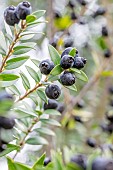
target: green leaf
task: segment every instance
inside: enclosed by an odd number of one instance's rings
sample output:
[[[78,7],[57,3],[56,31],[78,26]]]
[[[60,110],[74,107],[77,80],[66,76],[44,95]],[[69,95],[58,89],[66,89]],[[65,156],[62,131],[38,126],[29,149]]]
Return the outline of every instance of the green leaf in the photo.
[[[34,15],[38,18],[36,19],[38,19],[44,15],[46,11],[44,10],[39,10],[34,12],[31,14]]]
[[[103,37],[99,37],[97,40],[97,43],[102,50],[108,49],[108,47]]]
[[[44,164],[45,156],[46,158],[45,152],[35,163],[32,168],[33,170],[37,170],[37,169],[39,166]]]
[[[8,89],[13,92],[13,93],[17,95],[21,95],[20,91],[19,91],[15,85],[13,85],[8,88]]]
[[[40,82],[40,78],[35,70],[28,66],[26,66],[26,68],[28,72],[31,76],[37,83]]]
[[[26,22],[29,23],[33,22],[37,19],[35,15],[28,15],[26,18]]]
[[[21,56],[23,57],[19,57],[13,58],[7,61],[6,64],[5,68],[8,70],[14,69],[19,67],[23,65],[29,58],[29,56]]]
[[[47,103],[48,101],[47,97],[45,93],[45,89],[41,88],[38,88],[37,93],[40,98],[45,102]]]
[[[19,76],[12,74],[0,74],[0,81],[11,81],[16,80],[20,77]]]
[[[81,74],[81,71],[75,68],[70,68],[69,70],[75,73]]]
[[[67,165],[67,169],[65,170],[83,170],[83,168],[81,168],[78,164],[74,163],[70,162],[72,163],[68,163]]]
[[[34,112],[30,110],[27,110],[23,108],[22,108],[15,109],[16,112],[22,114],[26,114],[28,117],[29,115],[34,117],[38,117],[38,115]]]
[[[81,70],[81,74],[76,74],[76,77],[81,80],[87,82],[88,80],[88,78],[86,74]]]
[[[40,128],[34,129],[34,131],[44,134],[48,135],[55,136],[55,133],[51,130],[47,128],[42,127]]]
[[[40,32],[26,31],[27,32],[23,32],[21,35],[21,40],[28,40],[34,37],[36,33],[37,34],[39,34],[46,35],[44,33]]]
[[[6,42],[5,37],[2,31],[0,31],[0,45],[5,52],[6,52],[7,48],[7,46]]]
[[[53,119],[42,119],[42,118],[39,120],[45,124],[48,124],[56,126],[61,126],[61,124],[57,121]]]
[[[20,74],[21,76],[23,85],[26,90],[30,89],[30,85],[29,81],[25,75],[25,74],[21,72]]]
[[[9,170],[16,170],[14,164],[14,162],[11,158],[7,157],[8,169]]]
[[[75,84],[71,85],[73,86],[63,86],[66,88],[73,91],[77,91],[77,88]]]
[[[48,143],[46,139],[39,136],[35,136],[35,137],[28,138],[26,141],[27,144],[36,145],[47,145]]]
[[[11,152],[15,150],[19,150],[20,148],[21,147],[13,144],[7,144],[7,148],[2,152],[0,153],[0,157],[2,157]]]
[[[55,76],[61,74],[63,70],[61,66],[59,65],[61,64],[59,64],[55,66],[50,73],[51,75]]]
[[[107,70],[105,71],[104,71],[100,74],[103,76],[108,77],[111,76],[109,77],[113,76],[113,71],[111,70]]]
[[[35,20],[34,22],[30,23],[27,24],[27,27],[31,28],[37,26],[39,24],[43,23],[47,23],[47,21],[43,21]]]
[[[59,78],[59,76],[57,76],[49,75],[48,80],[49,81],[53,82],[54,81],[58,80]]]
[[[38,67],[39,67],[39,65],[41,61],[40,61],[36,59],[31,59],[32,62]]]
[[[73,56],[74,58],[76,54],[76,49],[74,47],[69,53],[69,55]]]
[[[44,111],[43,114],[45,114],[57,116],[61,116],[60,112],[56,111],[58,110],[52,109],[48,109]]]
[[[50,56],[52,61],[53,61],[55,65],[61,64],[60,63],[61,58],[59,53],[58,52],[53,46],[49,45],[48,47]]]

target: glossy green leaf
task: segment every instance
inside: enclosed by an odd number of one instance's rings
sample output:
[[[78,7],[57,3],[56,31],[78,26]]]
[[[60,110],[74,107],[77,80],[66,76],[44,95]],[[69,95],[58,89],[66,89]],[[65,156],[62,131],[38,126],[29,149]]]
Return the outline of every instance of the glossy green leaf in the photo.
[[[21,76],[23,85],[26,90],[30,89],[30,85],[29,81],[25,75],[25,74],[21,72],[20,74]]]
[[[20,148],[21,147],[13,144],[7,144],[7,145],[6,149],[2,152],[0,153],[0,157],[2,157],[15,150],[19,150]]]
[[[87,82],[88,80],[88,78],[86,74],[81,70],[81,74],[76,74],[76,77],[81,80]]]
[[[37,93],[40,98],[45,102],[47,103],[48,101],[47,97],[45,93],[45,90],[42,88],[38,88]]]
[[[21,95],[20,91],[18,89],[15,85],[13,85],[8,88],[8,89],[13,92],[13,93],[17,95]]]
[[[34,129],[34,131],[44,134],[48,135],[55,136],[55,133],[51,130],[47,128],[42,127],[40,128]]]
[[[27,110],[23,108],[22,108],[15,109],[16,112],[24,115],[24,114],[28,116],[38,117],[38,115],[34,112],[30,110]]]
[[[63,86],[66,87],[68,89],[76,92],[77,90],[77,88],[75,84],[71,86]]]
[[[37,19],[35,15],[28,15],[26,18],[26,22],[29,23],[33,22]]]
[[[19,57],[13,58],[7,61],[6,64],[5,68],[8,70],[14,69],[19,67],[23,65],[29,58],[29,56],[21,56],[23,57]]]
[[[103,37],[99,37],[97,40],[97,43],[102,50],[108,49],[107,45],[104,38]]]
[[[56,126],[61,126],[61,124],[57,121],[53,119],[42,119],[42,118],[39,120],[45,124],[48,124]]]
[[[35,145],[47,145],[48,143],[46,139],[42,137],[38,136],[33,137],[29,138],[26,140],[27,145],[28,144]]]
[[[52,61],[53,61],[55,65],[61,64],[60,63],[61,58],[59,53],[58,52],[53,46],[49,45],[48,47],[50,56]]]
[[[70,68],[69,70],[75,73],[81,74],[81,71],[75,68]]]
[[[28,72],[31,76],[37,83],[40,82],[40,78],[35,70],[28,66],[26,66],[26,68]]]
[[[46,11],[44,10],[39,10],[34,12],[31,14],[34,15],[38,18],[36,19],[38,19],[44,15]]]
[[[69,55],[73,56],[74,58],[76,54],[76,49],[74,47],[69,53]]]
[[[12,158],[7,157],[8,169],[11,170],[16,170],[14,164],[14,160],[10,159]]]
[[[35,163],[32,168],[33,170],[37,170],[37,169],[39,166],[44,164],[45,156],[46,158],[45,152]]]
[[[39,67],[39,63],[42,62],[36,59],[31,59],[32,62],[38,67]]]
[[[12,74],[0,74],[0,81],[11,81],[16,80],[20,77],[19,76]]]
[[[55,76],[61,74],[63,70],[61,66],[59,65],[61,64],[59,64],[55,66],[50,73],[51,75]]]
[[[0,31],[0,45],[5,52],[7,50],[7,46],[6,42],[5,37],[2,31]]]
[[[56,116],[60,116],[61,115],[60,112],[56,111],[58,110],[52,109],[48,109],[44,111],[43,114],[53,115]]]

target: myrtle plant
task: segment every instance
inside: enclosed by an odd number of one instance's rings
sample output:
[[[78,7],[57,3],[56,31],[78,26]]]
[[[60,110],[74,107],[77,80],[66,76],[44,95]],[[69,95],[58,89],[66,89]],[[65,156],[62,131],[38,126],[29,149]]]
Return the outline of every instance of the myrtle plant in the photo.
[[[96,158],[92,165],[90,165],[94,157],[102,153],[98,151],[86,161],[86,155],[79,154],[71,158],[71,161],[67,161],[66,157],[62,153],[60,149],[56,152],[51,150],[51,156],[49,159],[44,152],[40,158],[35,158],[36,161],[31,165],[27,165],[20,162],[15,161],[15,159],[24,147],[26,144],[31,145],[39,145],[43,146],[47,144],[49,148],[49,142],[46,138],[46,135],[55,136],[54,127],[60,127],[61,125],[59,121],[58,121],[65,108],[59,99],[63,97],[63,91],[68,90],[72,93],[77,91],[76,83],[79,79],[86,82],[88,81],[88,76],[81,70],[86,66],[87,61],[84,57],[80,57],[79,52],[75,47],[68,47],[72,45],[65,45],[65,49],[62,51],[55,49],[52,45],[48,45],[48,49],[50,58],[41,61],[38,59],[26,54],[32,50],[35,50],[36,44],[32,38],[41,32],[36,32],[34,28],[42,23],[48,22],[40,19],[46,12],[43,10],[39,10],[35,12],[32,12],[32,5],[26,1],[18,4],[17,7],[13,6],[7,7],[4,12],[4,20],[5,22],[3,31],[0,32],[0,55],[1,59],[0,68],[0,84],[1,82],[0,101],[1,110],[0,117],[0,129],[1,133],[0,140],[0,157],[6,157],[9,170],[16,170],[20,169],[25,170],[84,170],[90,170],[92,166],[92,170],[99,170],[107,165],[112,169],[113,163],[112,159],[104,159],[100,157]],[[7,130],[11,130],[13,135],[9,141],[2,140],[2,132],[4,129],[4,134]],[[87,142],[91,147],[96,147],[96,141],[89,139]],[[71,155],[69,149],[65,149],[66,155]],[[32,64],[31,66],[24,64],[29,60]],[[74,9],[74,7],[70,0],[69,6]],[[27,74],[22,71],[23,66],[26,70]],[[75,19],[76,17],[74,13],[70,16]],[[85,5],[85,1],[81,1],[81,5]],[[106,34],[105,28],[103,28],[103,34]],[[13,156],[8,153],[14,151]],[[32,81],[36,84],[33,86],[31,85]],[[69,119],[69,113],[66,118]],[[15,115],[11,117],[7,115],[11,115]]]

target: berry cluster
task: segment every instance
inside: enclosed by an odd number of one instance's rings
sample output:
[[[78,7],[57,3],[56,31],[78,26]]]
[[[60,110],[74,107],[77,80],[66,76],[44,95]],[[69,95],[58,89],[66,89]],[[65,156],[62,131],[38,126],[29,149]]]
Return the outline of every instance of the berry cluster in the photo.
[[[31,4],[27,1],[23,2],[22,2],[17,5],[17,7],[13,6],[10,6],[5,9],[4,14],[4,18],[7,24],[11,26],[15,26],[13,25],[18,24],[21,19],[24,20],[26,19],[27,15],[30,15],[32,11]]]

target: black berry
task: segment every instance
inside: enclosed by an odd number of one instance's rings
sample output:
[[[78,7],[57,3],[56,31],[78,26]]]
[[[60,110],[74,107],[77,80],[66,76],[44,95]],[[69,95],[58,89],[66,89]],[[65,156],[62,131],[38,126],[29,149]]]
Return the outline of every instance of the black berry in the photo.
[[[58,102],[55,100],[50,99],[49,98],[48,103],[44,103],[44,110],[51,109],[56,109],[58,105]]]
[[[100,15],[104,15],[106,13],[106,9],[104,7],[100,7],[95,11],[97,12],[93,13],[92,17],[95,18]]]
[[[12,95],[8,94],[5,90],[1,91],[0,92],[0,102],[4,100],[13,100],[13,99]]]
[[[48,59],[44,60],[39,64],[39,66],[40,70],[42,74],[48,75],[54,67],[54,63]]]
[[[108,35],[108,30],[106,26],[103,26],[102,29],[102,36],[107,37]]]
[[[2,116],[0,116],[0,127],[6,129],[12,129],[13,128],[15,124],[15,120],[11,118],[7,118]]]
[[[83,6],[84,6],[88,3],[84,0],[78,0],[79,3]]]
[[[58,88],[60,87],[54,84],[51,84],[47,86],[45,90],[45,92],[48,98],[52,99],[56,99],[60,96],[61,92],[60,88]]]
[[[109,93],[112,94],[113,94],[113,86],[109,87]]]
[[[69,47],[65,49],[61,55],[61,59],[64,55],[68,55],[73,48],[71,47]]]
[[[75,7],[75,3],[71,0],[70,0],[68,4],[69,7],[73,9]]]
[[[75,57],[74,63],[73,67],[79,69],[85,68],[84,67],[84,63],[81,57]]]
[[[14,25],[19,23],[20,19],[17,18],[16,11],[16,7],[12,6],[10,6],[6,8],[4,12],[4,18],[7,24],[11,26],[15,26]]]
[[[79,100],[81,101],[77,102],[76,107],[80,109],[82,109],[83,108],[85,104],[83,100]]]
[[[44,161],[44,166],[46,166],[51,162],[51,158],[50,157],[46,157]]]
[[[109,58],[111,56],[111,52],[110,49],[106,49],[104,52],[104,56],[105,58]]]
[[[66,86],[70,86],[74,84],[75,82],[75,75],[70,72],[66,71],[62,73],[60,77],[60,80],[62,84]]]
[[[58,11],[57,10],[54,14],[54,18],[58,19],[61,18],[62,18],[62,16],[60,12]]]
[[[93,148],[96,147],[97,143],[96,145],[96,140],[93,138],[88,138],[86,142],[87,144],[88,145]]]
[[[71,162],[78,164],[83,170],[86,170],[87,163],[87,159],[85,155],[79,154],[80,155],[76,155],[71,158]]]
[[[67,38],[64,42],[64,47],[67,48],[73,46],[73,42],[74,43],[72,38]]]
[[[109,120],[111,122],[113,122],[113,114],[106,113],[106,117],[108,121]]]
[[[75,121],[80,123],[84,123],[83,122],[80,116],[75,115],[74,118]]]
[[[103,157],[98,157],[93,161],[92,166],[92,170],[112,170],[113,168],[113,160],[111,159],[110,159]]]
[[[72,67],[74,63],[74,57],[73,57],[69,55],[64,55],[61,59],[61,60],[60,64],[62,68],[67,69]]]
[[[78,18],[76,14],[74,13],[76,12],[72,12],[71,14],[71,18],[72,20],[76,20]]]
[[[27,15],[30,15],[32,11],[31,5],[30,2],[27,1],[19,3],[16,9],[17,15],[18,18],[24,20],[26,19]]]

